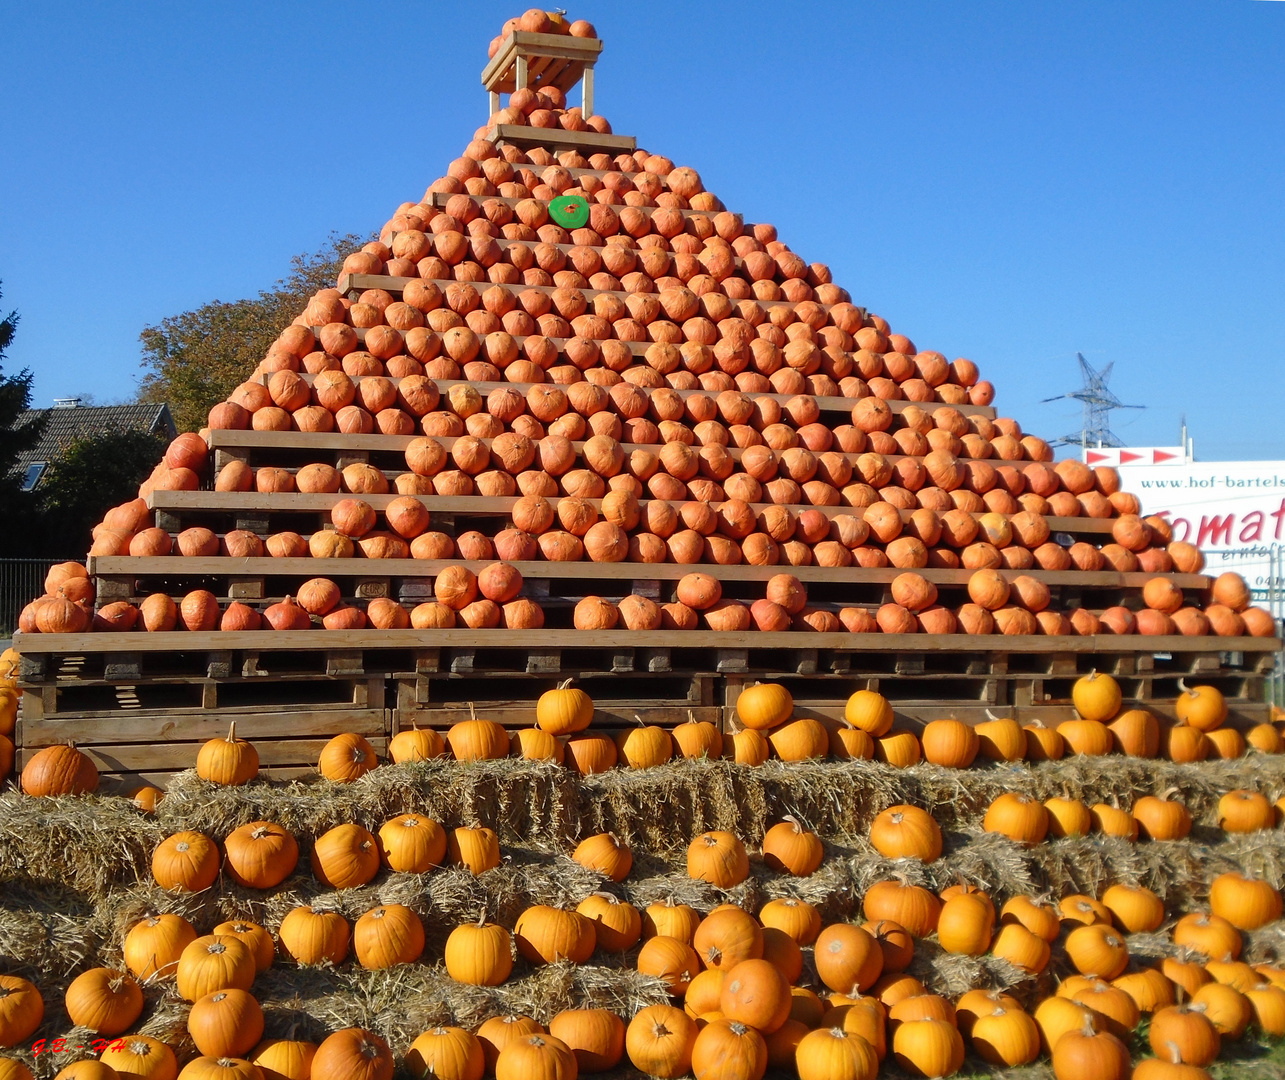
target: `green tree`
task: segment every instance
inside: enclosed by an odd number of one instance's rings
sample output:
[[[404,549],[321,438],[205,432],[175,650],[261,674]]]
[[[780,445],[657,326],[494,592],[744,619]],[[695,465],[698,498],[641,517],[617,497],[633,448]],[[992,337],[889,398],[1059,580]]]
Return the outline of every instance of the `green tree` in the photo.
[[[20,456],[39,442],[47,421],[43,415],[20,422],[20,415],[31,407],[33,374],[25,368],[16,375],[0,376],[0,520],[6,525],[0,532],[0,556],[26,555],[32,546],[32,526],[37,508],[37,500],[31,493],[22,491],[23,476],[14,470]],[[0,371],[2,371],[7,350],[14,338],[20,317],[14,310],[0,319]]]
[[[276,337],[305,307],[309,298],[319,289],[334,286],[344,257],[366,242],[365,236],[332,234],[318,252],[294,256],[290,273],[256,298],[233,302],[213,301],[197,309],[163,319],[158,326],[146,326],[141,335],[144,375],[138,396],[141,401],[168,402],[179,431],[193,431],[203,426],[210,408],[227,397],[228,393],[249,377]]]
[[[50,464],[41,481],[38,491],[42,515],[41,528],[41,547],[46,552],[80,557],[89,549],[93,527],[100,522],[108,509],[135,497],[139,486],[148,476],[165,451],[167,440],[163,433],[151,434],[137,429],[114,428],[71,439]]]

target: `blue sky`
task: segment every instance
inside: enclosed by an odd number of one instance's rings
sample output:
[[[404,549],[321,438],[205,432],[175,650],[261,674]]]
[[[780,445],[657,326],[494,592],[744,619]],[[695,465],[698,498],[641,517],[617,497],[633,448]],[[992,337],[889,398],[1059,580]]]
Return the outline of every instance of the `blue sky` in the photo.
[[[643,146],[698,169],[708,187],[749,220],[769,220],[804,258],[830,263],[835,279],[919,346],[974,359],[998,388],[997,406],[1046,438],[1079,428],[1079,406],[1039,400],[1077,387],[1076,350],[1098,367],[1114,361],[1113,391],[1146,411],[1117,414],[1116,432],[1133,445],[1173,444],[1185,413],[1200,458],[1285,458],[1285,122],[1285,4],[1265,2],[893,2],[856,4],[584,3],[568,15],[593,20],[607,46],[598,68],[598,110]],[[0,305],[23,316],[8,368],[33,368],[38,403],[83,392],[101,401],[129,398],[139,375],[138,335],[143,326],[210,300],[249,297],[284,274],[291,254],[317,248],[330,231],[375,231],[403,199],[417,199],[486,118],[479,78],[489,40],[518,6],[492,3],[319,3],[9,5],[3,21],[11,47],[0,71]]]

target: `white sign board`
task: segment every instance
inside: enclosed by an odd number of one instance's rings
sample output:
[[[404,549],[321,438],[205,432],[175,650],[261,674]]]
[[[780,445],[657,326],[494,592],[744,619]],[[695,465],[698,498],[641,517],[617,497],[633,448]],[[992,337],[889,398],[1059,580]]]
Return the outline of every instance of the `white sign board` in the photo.
[[[1123,489],[1140,498],[1143,516],[1155,514],[1165,517],[1172,524],[1174,539],[1193,543],[1205,553],[1208,571],[1217,574],[1231,569],[1245,577],[1258,601],[1266,601],[1273,565],[1279,579],[1285,544],[1285,462],[1188,462],[1179,466],[1122,464],[1119,468]]]

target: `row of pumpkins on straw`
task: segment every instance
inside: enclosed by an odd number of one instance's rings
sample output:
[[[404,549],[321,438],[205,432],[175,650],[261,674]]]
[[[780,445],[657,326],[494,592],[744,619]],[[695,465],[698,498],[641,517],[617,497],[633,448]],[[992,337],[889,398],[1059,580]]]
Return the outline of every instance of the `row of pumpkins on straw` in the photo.
[[[876,883],[863,896],[864,924],[825,924],[811,903],[786,897],[767,902],[756,919],[735,904],[723,904],[704,916],[687,905],[656,901],[643,912],[610,894],[592,893],[574,911],[544,906],[529,907],[510,930],[482,919],[453,929],[442,957],[449,977],[466,985],[497,986],[509,979],[516,955],[531,964],[588,962],[595,950],[636,953],[636,970],[663,981],[673,1004],[644,1007],[628,1023],[606,1009],[560,1012],[545,1030],[526,1017],[492,1017],[475,1034],[451,1027],[436,1027],[414,1040],[403,1062],[413,1075],[448,1080],[479,1080],[489,1070],[500,1080],[519,1080],[531,1066],[558,1080],[611,1069],[624,1058],[650,1075],[708,1080],[759,1080],[768,1066],[795,1071],[802,1080],[873,1078],[889,1051],[909,1075],[941,1078],[962,1067],[967,1037],[975,1054],[991,1064],[1017,1067],[1048,1053],[1058,1080],[1124,1080],[1132,1066],[1125,1042],[1146,1014],[1153,1059],[1131,1074],[1159,1080],[1192,1080],[1253,1023],[1265,1036],[1285,1035],[1285,969],[1240,962],[1241,931],[1258,929],[1281,916],[1281,896],[1266,883],[1228,873],[1211,883],[1208,911],[1182,915],[1170,933],[1178,954],[1146,967],[1130,961],[1127,934],[1158,932],[1166,921],[1165,904],[1147,888],[1116,883],[1097,898],[1074,893],[1057,902],[1016,894],[998,911],[987,893],[964,883],[935,894],[899,878]],[[59,1075],[72,1080],[128,1075],[170,1080],[179,1073],[173,1051],[157,1039],[129,1034],[145,1007],[139,981],[174,978],[177,993],[191,1004],[187,1029],[201,1055],[181,1075],[198,1078],[390,1076],[395,1063],[381,1039],[352,1030],[335,1034],[318,1048],[292,1039],[263,1041],[263,1010],[252,993],[256,976],[275,962],[278,946],[267,928],[233,919],[202,938],[181,915],[149,915],[129,929],[123,944],[126,972],[97,967],[78,975],[63,1002],[71,1022],[107,1037],[99,1064],[78,1063]],[[381,970],[422,961],[426,934],[416,912],[386,903],[349,925],[338,913],[306,907],[291,910],[277,928],[281,951],[299,964],[341,963],[352,949],[362,968]],[[1076,970],[1029,1014],[1012,994],[977,988],[950,1002],[907,973],[919,939],[933,937],[947,954],[1001,957],[1034,977],[1057,955]],[[688,847],[688,873],[726,889],[743,880],[749,865],[744,845],[731,834],[706,833]],[[40,990],[24,979],[3,975],[0,1041],[10,1047],[28,1040],[44,1019]],[[792,818],[767,830],[763,857],[785,872],[808,874],[820,864],[821,842]],[[294,869],[279,843],[290,835],[267,823],[253,823],[227,839],[229,865],[252,845],[263,846],[253,862],[270,876],[249,885],[272,888]],[[189,874],[201,840],[218,850],[199,834],[180,834],[161,843],[152,862],[160,886],[184,890],[208,888],[214,881]],[[414,850],[429,863],[404,868],[431,870],[447,852],[447,833],[421,818],[410,843],[384,838],[407,828],[405,815],[382,828],[378,847],[395,860]],[[620,882],[630,870],[618,851],[599,866],[604,876]],[[801,986],[808,949],[822,988]],[[339,889],[366,883],[360,878],[327,881]],[[12,1061],[0,1076],[23,1076]]]
[[[995,718],[972,727],[954,718],[930,721],[920,734],[893,727],[893,706],[882,694],[864,689],[849,697],[840,725],[832,730],[812,717],[794,718],[793,696],[779,683],[753,684],[740,693],[736,707],[741,730],[726,735],[713,723],[693,718],[670,729],[642,723],[612,735],[587,730],[595,717],[592,698],[569,681],[541,695],[535,705],[533,726],[509,732],[500,723],[474,715],[453,725],[444,736],[432,728],[405,728],[389,741],[389,759],[394,765],[450,757],[462,762],[514,758],[567,765],[586,776],[620,766],[637,769],[661,766],[675,758],[726,758],[747,766],[760,766],[772,756],[787,763],[822,759],[875,760],[901,769],[925,762],[961,770],[981,761],[1014,763],[1059,760],[1064,754],[1098,756],[1114,753],[1186,763],[1242,756],[1246,751],[1279,754],[1285,744],[1273,723],[1257,725],[1246,735],[1222,726],[1228,713],[1225,699],[1214,686],[1196,686],[1182,691],[1175,703],[1178,722],[1162,729],[1155,715],[1144,709],[1122,710],[1121,688],[1112,677],[1094,672],[1077,679],[1072,695],[1079,717],[1050,729],[1037,720],[1024,726],[1011,718]],[[1093,827],[1109,835],[1158,837],[1152,821],[1101,803],[1090,810],[1072,799],[1054,799],[1045,805],[1049,818],[1024,801],[1020,809],[1036,819],[1024,827],[1053,835],[1084,835]],[[22,771],[21,789],[30,796],[79,794],[97,790],[98,772],[91,759],[71,745],[54,745],[32,755]],[[211,739],[201,747],[194,767],[202,779],[235,787],[258,777],[259,756],[251,742],[237,737],[233,723],[226,738]],[[317,770],[326,780],[350,784],[380,765],[375,747],[358,733],[333,736],[320,753]],[[146,786],[133,795],[142,807],[150,810],[162,793]],[[0,685],[0,702],[17,703]],[[1271,818],[1271,807],[1254,811]]]

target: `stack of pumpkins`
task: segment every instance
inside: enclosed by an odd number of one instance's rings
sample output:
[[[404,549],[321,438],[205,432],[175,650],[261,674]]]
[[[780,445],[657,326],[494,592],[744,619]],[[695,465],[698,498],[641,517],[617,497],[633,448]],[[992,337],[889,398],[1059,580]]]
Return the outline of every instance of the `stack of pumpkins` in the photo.
[[[519,149],[476,138],[418,203],[404,203],[375,240],[345,259],[344,274],[387,274],[386,286],[350,297],[322,289],[274,343],[252,377],[210,412],[209,428],[406,435],[405,471],[362,463],[253,468],[234,460],[212,475],[205,442],[195,434],[180,435],[139,492],[198,489],[342,494],[328,529],[311,534],[158,530],[142,498],[113,509],[95,533],[95,555],[633,561],[902,569],[910,572],[894,604],[790,614],[793,629],[939,633],[1271,635],[1275,627],[1234,574],[1221,577],[1201,610],[1165,574],[1200,572],[1204,559],[1159,517],[1145,518],[1114,470],[1062,460],[1014,420],[983,415],[994,394],[972,362],[925,350],[853,304],[822,263],[807,264],[763,224],[748,226],[705,189],[696,171],[643,151],[615,158]],[[1047,587],[1025,573],[1010,583],[999,571],[1148,571],[1144,610],[1052,611]],[[516,497],[511,526],[494,533],[433,531],[421,496]],[[944,604],[916,569],[972,569],[967,602]],[[84,629],[84,602],[29,612],[24,630]],[[545,612],[520,600],[508,618],[486,604],[465,625],[539,627]],[[1111,534],[1101,546],[1052,531],[1065,517],[1111,518]],[[592,204],[586,226],[567,230],[548,217],[551,199],[582,195]],[[404,624],[398,611],[361,612],[349,603],[330,621],[346,628]],[[539,93],[517,92],[499,121],[543,118]],[[750,622],[737,607],[716,628],[784,627],[780,611]],[[614,615],[591,604],[574,624],[600,630]],[[170,607],[158,599],[145,628],[169,626]],[[265,613],[236,609],[231,622],[250,630]],[[99,623],[126,630],[137,616],[121,610]],[[381,520],[363,495],[394,495]],[[852,405],[837,417],[822,406],[839,395]],[[303,626],[305,614],[286,606],[283,625]]]
[[[533,33],[564,35],[592,39],[597,37],[596,31],[592,24],[584,20],[568,21],[565,11],[561,10],[550,12],[540,9],[529,9],[521,15],[507,19],[502,26],[500,34],[493,38],[488,47],[488,57],[494,57],[505,39],[514,31]]]

